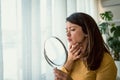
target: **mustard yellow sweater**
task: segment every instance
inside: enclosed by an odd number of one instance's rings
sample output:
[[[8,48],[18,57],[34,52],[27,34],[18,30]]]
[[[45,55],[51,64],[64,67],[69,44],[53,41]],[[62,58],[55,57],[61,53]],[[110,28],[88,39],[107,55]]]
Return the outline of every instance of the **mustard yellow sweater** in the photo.
[[[105,53],[101,64],[99,68],[97,70],[93,71],[91,71],[87,70],[87,69],[83,63],[81,60],[80,62],[80,60],[75,62],[73,69],[71,73],[67,72],[67,70],[63,67],[62,66],[62,71],[66,72],[68,74],[72,77],[73,80],[116,80],[117,70],[116,66],[113,59],[109,54]]]

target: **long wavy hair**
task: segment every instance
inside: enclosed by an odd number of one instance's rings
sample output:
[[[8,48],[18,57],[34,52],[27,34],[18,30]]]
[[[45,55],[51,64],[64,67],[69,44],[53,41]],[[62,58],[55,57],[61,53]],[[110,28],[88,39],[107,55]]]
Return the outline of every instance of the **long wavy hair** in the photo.
[[[83,32],[88,35],[88,46],[86,50],[86,53],[84,53],[82,58],[83,58],[85,64],[89,70],[95,70],[99,68],[102,60],[103,58],[103,56],[105,52],[109,53],[109,52],[105,45],[104,41],[97,25],[93,18],[89,15],[84,13],[77,12],[75,13],[74,13],[68,17],[67,16],[66,21],[70,22],[74,24],[76,24],[82,27]]]

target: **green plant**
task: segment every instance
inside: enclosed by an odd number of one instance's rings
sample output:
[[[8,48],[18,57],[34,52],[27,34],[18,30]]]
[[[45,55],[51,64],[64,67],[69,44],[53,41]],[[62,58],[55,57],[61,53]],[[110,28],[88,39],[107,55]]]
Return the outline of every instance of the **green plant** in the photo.
[[[114,56],[113,55],[114,60],[120,60],[120,54],[119,56],[120,50],[120,26],[116,26],[116,25],[113,21],[113,13],[111,11],[107,11],[105,12],[100,14],[100,16],[102,20],[103,21],[99,24],[99,28],[102,35],[103,33],[106,37],[106,44],[110,47],[112,51]]]

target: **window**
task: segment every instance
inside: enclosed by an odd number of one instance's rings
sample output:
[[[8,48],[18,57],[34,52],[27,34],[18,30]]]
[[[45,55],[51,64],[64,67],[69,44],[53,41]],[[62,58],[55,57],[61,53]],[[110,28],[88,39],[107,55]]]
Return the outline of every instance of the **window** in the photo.
[[[20,80],[18,79],[20,74],[22,73],[20,73],[21,61],[20,63],[21,57],[21,51],[22,53],[21,48],[22,50],[21,44],[22,40],[21,42],[21,27],[22,29],[21,24],[21,4],[20,0],[1,0],[1,21],[2,33],[3,49],[3,62],[4,80]]]

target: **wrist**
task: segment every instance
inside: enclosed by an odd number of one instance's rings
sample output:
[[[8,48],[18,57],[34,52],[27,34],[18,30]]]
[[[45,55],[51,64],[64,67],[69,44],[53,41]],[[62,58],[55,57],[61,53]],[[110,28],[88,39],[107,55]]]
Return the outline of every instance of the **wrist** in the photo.
[[[66,71],[70,73],[72,69],[74,62],[75,61],[67,61],[64,66],[64,67],[66,70]]]

